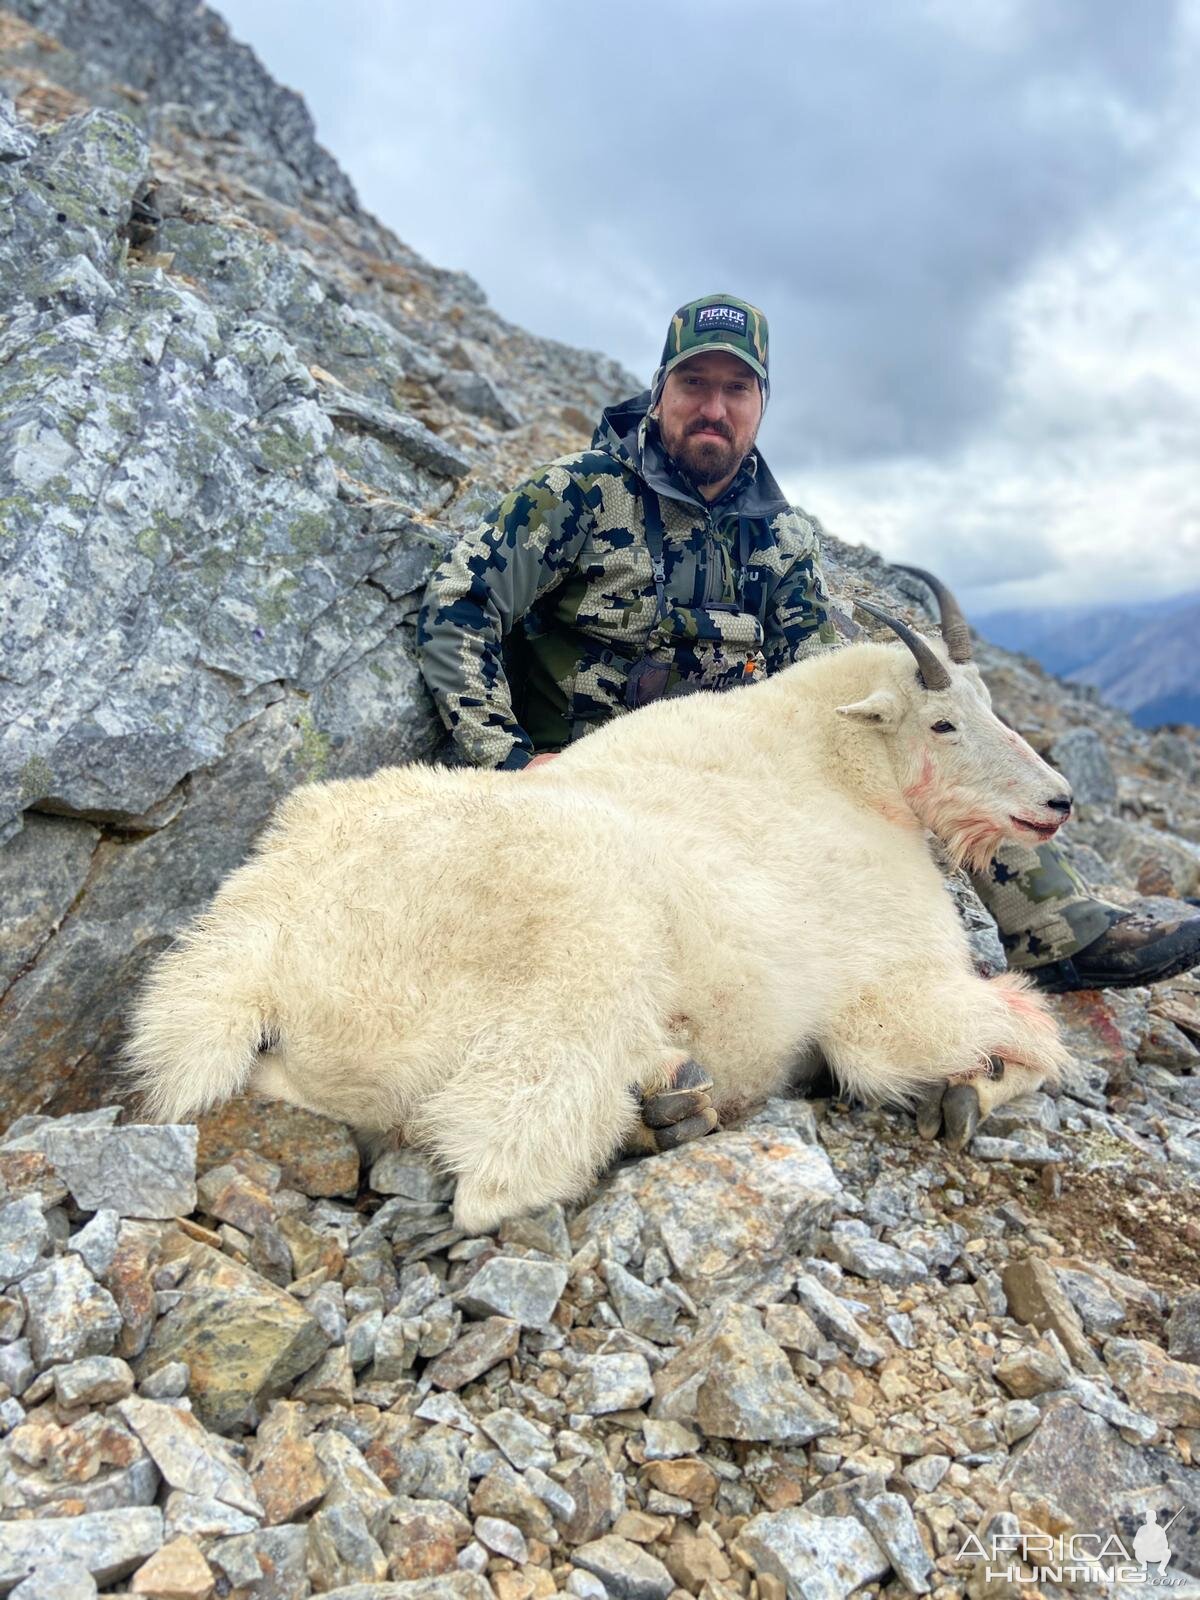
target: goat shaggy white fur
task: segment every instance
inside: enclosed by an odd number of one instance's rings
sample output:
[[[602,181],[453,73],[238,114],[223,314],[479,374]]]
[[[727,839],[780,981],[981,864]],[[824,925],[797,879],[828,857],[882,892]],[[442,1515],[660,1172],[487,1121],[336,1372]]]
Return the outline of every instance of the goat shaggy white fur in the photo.
[[[932,828],[958,858],[983,863],[1003,837],[1048,838],[1070,798],[1064,781],[995,717],[974,666],[951,665],[948,689],[926,690],[905,647],[862,643],[806,661],[747,691],[664,702],[615,720],[529,774],[409,766],[298,789],[282,803],[254,853],[154,969],[136,1008],[128,1060],[155,1116],[182,1121],[243,1090],[265,1093],[428,1149],[458,1181],[454,1215],[466,1231],[485,1232],[510,1215],[582,1194],[640,1121],[635,1091],[659,1092],[689,1055],[708,1068],[723,1118],[781,1089],[804,1054],[817,1046],[845,1088],[874,1101],[902,1102],[938,1080],[974,1077],[984,1111],[1054,1074],[1067,1059],[1050,1014],[1019,977],[981,981],[924,834]],[[1000,1081],[985,1076],[989,1055],[1011,1066]]]

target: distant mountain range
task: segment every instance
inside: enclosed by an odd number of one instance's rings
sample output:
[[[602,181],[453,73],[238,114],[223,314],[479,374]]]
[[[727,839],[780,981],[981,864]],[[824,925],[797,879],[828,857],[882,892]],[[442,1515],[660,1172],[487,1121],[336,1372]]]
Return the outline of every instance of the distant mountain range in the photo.
[[[1032,656],[1053,674],[1096,686],[1107,700],[1128,711],[1137,725],[1147,727],[1182,721],[1200,726],[1200,591],[1166,600],[1125,605],[1067,608],[1039,612],[999,611],[975,619],[979,632],[998,645]]]

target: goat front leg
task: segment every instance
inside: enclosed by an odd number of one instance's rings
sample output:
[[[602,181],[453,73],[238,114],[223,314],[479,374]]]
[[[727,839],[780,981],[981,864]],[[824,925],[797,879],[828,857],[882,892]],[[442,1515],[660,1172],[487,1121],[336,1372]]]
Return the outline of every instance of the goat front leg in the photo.
[[[838,1037],[828,1042],[826,1053],[842,1083],[867,1100],[906,1100],[916,1108],[918,1132],[931,1139],[944,1129],[948,1146],[963,1149],[991,1110],[1054,1079],[1070,1060],[1044,1001],[1017,975],[1008,974],[991,981],[950,976],[922,990],[915,982],[892,991],[890,1008],[882,1002],[888,997],[862,997],[853,1014],[842,1020]],[[924,995],[918,1004],[902,1008],[894,997],[905,992]]]
[[[640,1096],[641,1123],[626,1148],[646,1153],[664,1152],[706,1135],[719,1127],[719,1119],[710,1097],[713,1081],[709,1073],[693,1060],[687,1057],[669,1069],[669,1082],[663,1089]]]
[[[922,1094],[915,1107],[917,1131],[923,1139],[932,1140],[942,1133],[947,1147],[955,1151],[964,1149],[994,1109],[1039,1088],[1048,1076],[1044,1071],[992,1055],[986,1071],[955,1075],[943,1082],[932,1085]]]
[[[933,1085],[921,1097],[914,1109],[918,1133],[923,1139],[932,1140],[944,1131],[945,1144],[954,1151],[965,1148],[990,1110],[1004,1098],[1013,1097],[997,1093],[1006,1075],[1006,1065],[1000,1056],[990,1056],[987,1073],[968,1077],[958,1076]],[[1022,1085],[1021,1093],[1035,1085]]]

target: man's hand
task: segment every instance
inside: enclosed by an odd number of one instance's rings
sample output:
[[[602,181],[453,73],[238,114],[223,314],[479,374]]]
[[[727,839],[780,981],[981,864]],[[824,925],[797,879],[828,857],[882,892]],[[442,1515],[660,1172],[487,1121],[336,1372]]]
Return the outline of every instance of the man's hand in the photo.
[[[540,765],[554,760],[562,752],[545,752],[534,756],[521,770],[529,771]]]

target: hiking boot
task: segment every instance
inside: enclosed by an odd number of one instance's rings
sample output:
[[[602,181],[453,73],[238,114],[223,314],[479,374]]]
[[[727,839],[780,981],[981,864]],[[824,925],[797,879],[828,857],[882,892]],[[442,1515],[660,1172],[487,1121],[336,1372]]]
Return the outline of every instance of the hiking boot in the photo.
[[[1200,963],[1200,914],[1182,910],[1174,916],[1134,910],[1125,914],[1098,938],[1071,957],[1039,967],[1024,969],[1040,988],[1053,992],[1149,985],[1177,975]]]

